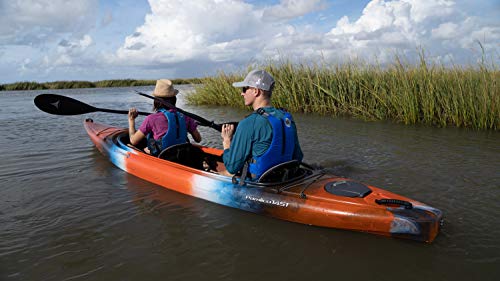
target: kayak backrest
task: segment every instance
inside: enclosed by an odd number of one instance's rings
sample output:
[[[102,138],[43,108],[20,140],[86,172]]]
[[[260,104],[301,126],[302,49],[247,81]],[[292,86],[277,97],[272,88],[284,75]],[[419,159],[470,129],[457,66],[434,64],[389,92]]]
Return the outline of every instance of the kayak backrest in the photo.
[[[168,147],[160,152],[158,158],[173,162],[193,168],[198,169],[203,169],[203,165],[204,153],[200,148],[193,145],[189,143],[183,143]]]
[[[300,162],[296,160],[292,160],[277,165],[264,172],[261,176],[256,182],[262,183],[279,182],[283,182],[295,177],[296,177],[300,170]]]

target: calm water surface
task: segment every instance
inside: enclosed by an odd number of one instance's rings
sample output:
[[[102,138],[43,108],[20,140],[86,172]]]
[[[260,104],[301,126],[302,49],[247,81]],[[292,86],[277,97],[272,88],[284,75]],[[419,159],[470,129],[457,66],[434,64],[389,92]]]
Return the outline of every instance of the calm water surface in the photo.
[[[500,133],[450,128],[445,129],[402,125],[385,122],[368,122],[295,114],[300,139],[306,162],[323,166],[338,175],[350,177],[419,200],[442,210],[445,215],[445,227],[432,245],[355,232],[307,226],[273,219],[222,206],[176,193],[126,174],[114,166],[95,149],[81,124],[86,117],[114,125],[127,126],[127,115],[95,113],[84,116],[53,116],[37,110],[33,103],[34,97],[43,91],[27,92],[0,92],[1,155],[0,168],[0,280],[314,280],[496,280],[500,275]],[[150,111],[151,101],[135,94],[132,88],[49,91],[75,98],[98,107],[120,109],[135,105],[141,110]],[[249,112],[227,108],[185,106],[181,96],[179,106],[216,122],[241,120]],[[201,128],[203,144],[221,147],[220,134],[211,129]],[[150,93],[152,87],[134,88]],[[186,93],[191,87],[181,86],[181,92]]]

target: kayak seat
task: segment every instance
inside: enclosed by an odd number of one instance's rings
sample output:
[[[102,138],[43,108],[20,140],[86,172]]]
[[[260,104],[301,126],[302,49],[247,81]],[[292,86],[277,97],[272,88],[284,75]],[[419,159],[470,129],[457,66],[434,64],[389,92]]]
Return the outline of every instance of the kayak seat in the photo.
[[[183,143],[168,147],[160,152],[158,158],[173,162],[193,168],[198,169],[203,169],[203,164],[204,152],[200,148],[193,145],[189,143]]]
[[[127,146],[139,151],[144,152],[144,148],[147,147],[146,139],[143,139],[136,145],[135,146],[131,144],[130,143],[128,132],[118,136],[117,141],[121,146]]]
[[[297,176],[299,173],[300,162],[297,160],[291,160],[274,166],[265,172],[261,175],[257,182],[261,183],[282,182],[286,181]]]

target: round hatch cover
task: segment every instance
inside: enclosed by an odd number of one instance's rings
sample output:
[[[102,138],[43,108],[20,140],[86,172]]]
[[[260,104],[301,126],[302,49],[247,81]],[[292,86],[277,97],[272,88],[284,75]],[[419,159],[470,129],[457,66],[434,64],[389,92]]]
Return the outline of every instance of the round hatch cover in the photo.
[[[325,190],[330,193],[335,195],[347,197],[364,197],[371,193],[372,190],[365,185],[361,183],[352,181],[340,180],[342,181],[334,181],[330,182],[325,185]]]

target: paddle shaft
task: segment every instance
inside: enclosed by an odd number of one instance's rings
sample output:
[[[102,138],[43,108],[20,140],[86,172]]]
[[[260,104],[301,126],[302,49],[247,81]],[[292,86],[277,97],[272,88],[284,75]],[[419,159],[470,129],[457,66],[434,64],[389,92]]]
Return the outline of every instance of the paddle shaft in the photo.
[[[154,97],[138,91],[136,91],[139,95],[155,100],[172,109],[174,109],[183,114],[190,117],[195,120],[199,122],[200,125],[210,127],[220,132],[221,132],[222,128],[222,124],[217,124],[193,113],[187,112],[160,98]]]
[[[110,113],[123,114],[128,114],[129,111],[127,110],[117,110],[102,108],[94,108],[96,112],[97,111]],[[146,116],[151,114],[150,113],[144,112],[138,112],[139,116],[140,115]]]

